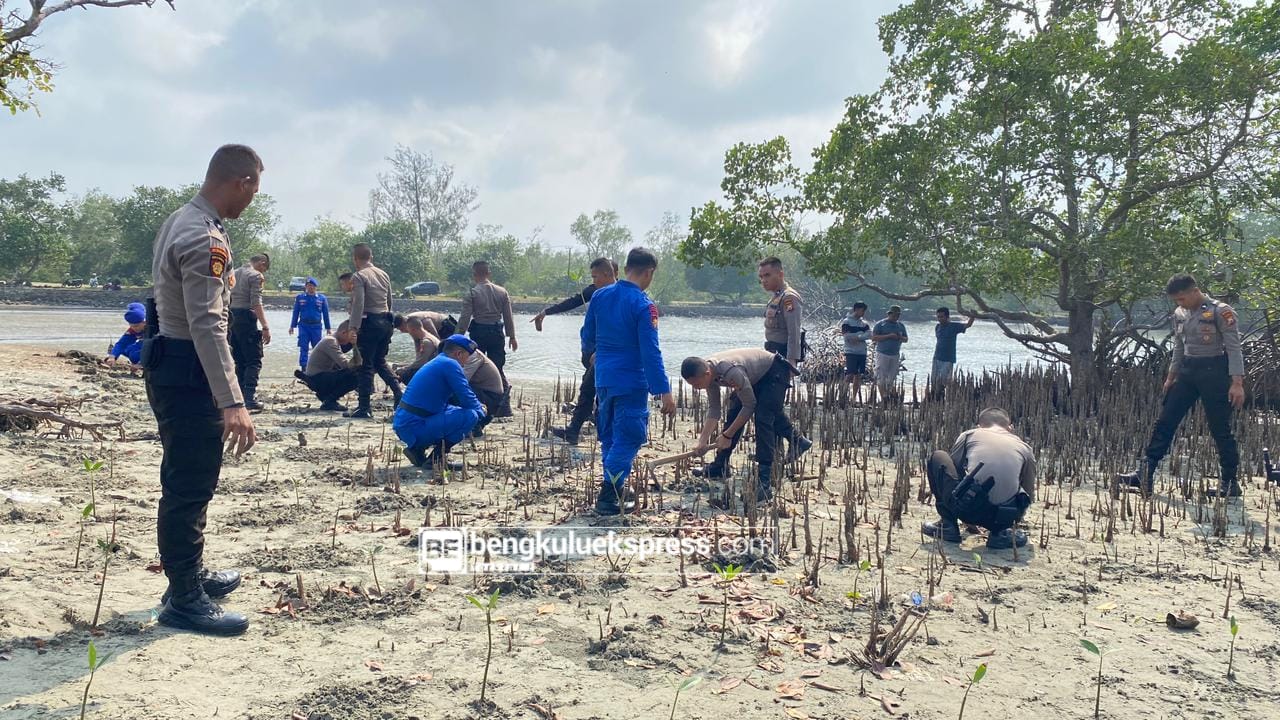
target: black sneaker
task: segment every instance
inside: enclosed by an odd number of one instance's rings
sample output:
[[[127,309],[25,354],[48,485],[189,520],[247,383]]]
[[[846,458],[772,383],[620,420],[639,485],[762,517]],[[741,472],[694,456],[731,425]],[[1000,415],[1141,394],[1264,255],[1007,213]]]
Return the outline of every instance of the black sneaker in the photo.
[[[571,445],[578,445],[580,438],[579,433],[574,431],[567,427],[565,428],[553,427],[549,429],[551,435]]]
[[[929,522],[922,525],[921,530],[922,534],[928,537],[936,538],[940,537],[944,542],[959,543],[962,538],[958,523],[955,521],[940,520],[936,522]]]
[[[712,463],[699,468],[693,468],[690,472],[693,477],[709,479],[724,479],[728,476],[725,466]]]
[[[240,635],[247,630],[249,622],[247,617],[239,613],[225,611],[211,600],[202,587],[198,586],[193,590],[168,599],[158,616],[158,620],[161,624],[177,629],[222,636]]]
[[[331,400],[323,403],[322,404],[319,409],[323,411],[336,412],[345,412],[349,409],[346,406],[341,404],[336,401]]]
[[[1006,529],[999,532],[995,532],[991,533],[986,544],[987,549],[1012,549],[1016,543],[1016,547],[1022,547],[1026,545],[1028,540],[1026,533],[1020,530]]]
[[[787,459],[788,462],[794,462],[812,447],[812,441],[801,435],[796,437],[789,443]]]
[[[424,449],[420,448],[405,447],[403,451],[404,456],[416,467],[422,467],[426,462],[426,455]]]
[[[343,417],[355,419],[373,419],[374,416],[369,408],[357,408],[356,410],[343,413]]]
[[[213,571],[202,569],[199,575],[201,585],[206,594],[212,599],[222,598],[228,595],[239,587],[241,583],[241,574],[237,571],[232,570],[224,571]],[[171,590],[167,587],[161,598],[161,605],[167,603],[171,595]]]
[[[1207,489],[1205,493],[1208,498],[1236,498],[1241,497],[1242,491],[1237,481],[1232,481],[1225,487],[1211,488]]]

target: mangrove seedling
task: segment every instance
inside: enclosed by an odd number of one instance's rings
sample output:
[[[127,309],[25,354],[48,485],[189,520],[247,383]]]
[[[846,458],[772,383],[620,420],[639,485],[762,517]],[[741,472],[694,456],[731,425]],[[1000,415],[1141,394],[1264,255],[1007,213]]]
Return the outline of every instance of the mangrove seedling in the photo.
[[[978,666],[972,676],[968,677],[969,682],[967,684],[960,708],[958,720],[963,720],[963,717],[968,695],[972,687],[980,682],[985,675],[987,670],[987,665],[984,663]]]
[[[1086,639],[1081,639],[1080,643],[1083,648],[1099,657],[1099,664],[1096,682],[1095,709],[1095,720],[1100,717],[1100,695],[1102,683],[1103,661],[1104,656],[1111,653],[1101,651],[1098,646]]]
[[[97,461],[86,457],[82,459],[82,470],[88,475],[90,487],[90,505],[96,506],[96,487],[95,476],[102,468],[104,464],[102,461]]]
[[[982,575],[988,591],[991,594],[991,588],[987,572],[984,567],[981,555],[976,552],[973,553],[973,558],[978,568],[978,570]]]
[[[90,640],[88,646],[88,663],[90,675],[86,685],[82,699],[82,704],[80,714],[80,720],[84,720],[87,706],[87,700],[89,693],[90,687],[97,669],[110,657],[110,652],[98,658],[97,651],[94,642]]]
[[[730,585],[733,581],[741,572],[744,567],[731,564],[722,567],[714,563],[713,566],[722,583],[723,588],[722,619],[718,647],[724,647],[724,640],[727,628],[727,617],[728,595]]]
[[[1233,668],[1234,644],[1239,630],[1239,626],[1234,615],[1230,619],[1230,631],[1231,637],[1229,655],[1229,659],[1227,671],[1227,679],[1234,679]]]
[[[377,545],[369,550],[369,554],[375,587],[380,596],[382,592],[376,571],[376,556],[382,549],[382,545]]]
[[[480,699],[481,706],[486,702],[487,680],[493,650],[492,635],[492,613],[497,608],[500,589],[495,589],[492,594],[488,596],[484,602],[471,595],[466,596],[469,602],[486,613],[487,650],[486,659],[482,680],[482,689]]]
[[[79,524],[79,533],[74,564],[78,569],[79,566],[79,560],[82,547],[86,520],[94,513],[94,504],[91,502],[84,507],[80,515]]]
[[[100,585],[100,590],[95,611],[91,625],[92,630],[97,628],[100,611],[104,595],[110,561],[115,552],[118,550],[118,546],[114,541],[98,540],[97,544],[100,551],[103,555],[103,564],[102,577]]]
[[[695,675],[685,679],[677,685],[668,678],[667,681],[675,690],[675,695],[669,720],[674,720],[678,700],[680,693],[697,685],[702,680],[701,676]]]
[[[872,566],[870,559],[864,559],[858,566],[855,575],[854,588],[851,592],[846,593],[846,597],[852,600],[856,603],[862,598],[862,594],[858,590],[858,584],[861,574],[870,570]]]

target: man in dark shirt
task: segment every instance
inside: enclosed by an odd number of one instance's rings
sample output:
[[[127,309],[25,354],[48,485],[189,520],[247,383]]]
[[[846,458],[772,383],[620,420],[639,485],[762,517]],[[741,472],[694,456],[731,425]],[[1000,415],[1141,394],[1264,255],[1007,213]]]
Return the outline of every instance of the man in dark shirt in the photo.
[[[567,427],[563,428],[554,427],[549,429],[551,434],[573,445],[578,443],[582,426],[595,409],[595,397],[594,347],[583,347],[581,359],[584,370],[576,404],[570,421]],[[596,290],[613,284],[616,280],[617,272],[617,262],[605,257],[599,257],[591,262],[590,269],[592,284],[585,287],[581,292],[545,309],[531,320],[538,331],[542,332],[542,324],[546,316],[568,312],[589,303]]]
[[[969,315],[966,323],[954,322],[950,321],[950,310],[946,307],[939,307],[936,312],[937,325],[935,327],[936,342],[931,371],[931,383],[934,389],[940,390],[950,381],[956,361],[957,336],[965,332],[975,323],[975,315]]]

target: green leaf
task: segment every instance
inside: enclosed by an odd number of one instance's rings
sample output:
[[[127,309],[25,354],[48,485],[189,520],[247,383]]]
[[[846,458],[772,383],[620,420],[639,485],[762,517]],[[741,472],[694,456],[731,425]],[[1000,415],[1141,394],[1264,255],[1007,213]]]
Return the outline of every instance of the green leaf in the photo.
[[[972,678],[972,683],[975,684],[979,683],[985,675],[987,671],[987,665],[984,663],[977,667]]]
[[[489,609],[496,609],[498,605],[498,600],[500,593],[500,589],[495,589],[488,599],[488,605]]]
[[[681,682],[678,689],[683,692],[683,691],[693,687],[700,683],[702,680],[701,676],[696,675],[688,678]]]
[[[97,652],[95,643],[91,640],[88,646],[88,663],[91,671],[97,668]]]
[[[868,571],[872,566],[872,562],[868,559],[864,559],[859,566],[859,571]]]
[[[982,557],[976,552],[973,553],[973,558],[976,564],[980,566],[982,565]]]
[[[1239,630],[1239,626],[1234,615],[1230,617],[1230,628],[1231,634],[1233,638],[1237,635]]]
[[[483,610],[487,608],[475,597],[470,595],[466,595],[467,600],[477,607]]]
[[[1096,655],[1101,656],[1101,651],[1095,644],[1090,641],[1085,639],[1081,639],[1080,643],[1083,648]]]
[[[81,515],[82,519],[87,519],[94,511],[95,507],[93,503],[87,503],[82,510]]]

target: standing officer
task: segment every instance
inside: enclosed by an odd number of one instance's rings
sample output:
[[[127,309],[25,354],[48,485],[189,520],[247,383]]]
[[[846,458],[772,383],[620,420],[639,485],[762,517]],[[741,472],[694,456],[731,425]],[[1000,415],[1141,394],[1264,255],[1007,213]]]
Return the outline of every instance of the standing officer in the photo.
[[[1166,293],[1177,306],[1174,312],[1173,356],[1164,385],[1165,394],[1162,409],[1145,452],[1145,466],[1134,472],[1121,474],[1118,479],[1123,483],[1150,494],[1157,465],[1167,453],[1178,426],[1198,399],[1201,403],[1219,454],[1221,473],[1219,487],[1208,491],[1209,496],[1238,497],[1241,493],[1237,478],[1239,459],[1238,447],[1231,428],[1231,407],[1240,408],[1244,402],[1243,376],[1244,365],[1236,314],[1231,306],[1211,298],[1201,291],[1194,277],[1188,274],[1177,274],[1167,282]]]
[[[719,472],[704,471],[704,476],[725,477],[732,450],[736,447],[748,419],[754,418],[758,469],[757,503],[772,498],[771,482],[776,440],[776,426],[785,419],[784,398],[795,369],[777,353],[753,348],[744,348],[712,354],[706,358],[690,357],[683,360],[680,374],[694,388],[708,392],[707,413],[696,448],[704,451],[712,446],[712,436],[719,427],[722,415],[721,388],[728,388],[732,396],[724,430],[715,438],[716,457],[711,465],[719,467]]]
[[[759,281],[763,289],[773,294],[765,312],[765,349],[779,354],[797,370],[803,354],[802,317],[802,302],[800,294],[787,284],[781,259],[769,256],[758,264]],[[784,415],[780,424],[775,427],[779,437],[789,441],[787,461],[793,462],[812,445],[807,439],[796,439],[790,420]]]
[[[243,145],[225,145],[215,152],[198,195],[171,215],[160,228],[153,249],[154,309],[148,312],[148,335],[142,356],[149,402],[156,418],[163,452],[160,470],[161,491],[157,523],[158,550],[168,584],[158,621],[171,627],[225,635],[242,634],[249,624],[245,615],[225,612],[210,599],[227,595],[241,583],[238,572],[210,572],[202,566],[206,509],[214,494],[222,462],[224,441],[238,456],[254,445],[257,437],[239,387],[227,337],[227,308],[231,287],[229,239],[221,222],[239,217],[256,195],[263,166],[256,152]]]
[[[550,429],[551,434],[573,445],[578,443],[582,426],[595,410],[595,378],[593,358],[594,348],[584,348],[581,359],[584,369],[577,400],[568,427]],[[542,332],[542,324],[546,316],[568,312],[589,303],[595,291],[617,282],[617,263],[608,258],[601,257],[592,261],[589,268],[593,283],[585,287],[581,292],[543,310],[531,320],[538,331]]]
[[[594,292],[581,332],[582,352],[595,347],[596,384],[598,412],[597,432],[600,439],[604,476],[595,509],[600,516],[621,514],[624,485],[640,447],[647,442],[649,394],[660,396],[662,414],[674,416],[676,407],[664,366],[658,339],[658,309],[645,292],[652,281],[658,263],[656,255],[646,248],[636,247],[628,253],[625,268],[626,278]]]
[[[231,284],[229,341],[239,384],[246,408],[251,411],[262,410],[262,405],[256,401],[256,390],[262,366],[263,346],[270,343],[270,333],[262,303],[263,275],[271,266],[267,253],[252,256],[249,263],[234,270]]]
[[[329,309],[326,295],[318,293],[318,281],[314,278],[308,277],[305,284],[305,292],[296,296],[289,332],[290,336],[298,329],[299,366],[306,371],[310,349],[316,346],[324,335],[331,332]]]
[[[477,261],[472,265],[474,285],[462,299],[462,314],[455,332],[466,335],[470,329],[470,336],[502,372],[505,365],[504,330],[511,350],[516,351],[518,347],[510,298],[506,289],[492,282],[489,264],[485,261]]]
[[[356,346],[361,360],[358,391],[358,408],[354,411],[344,413],[344,417],[372,419],[371,402],[375,374],[382,378],[392,392],[397,405],[402,397],[401,386],[386,361],[394,329],[391,308],[391,284],[388,274],[373,264],[373,253],[368,244],[360,243],[353,246],[353,263],[356,268],[350,279],[352,287],[348,321],[352,330],[357,333]]]

